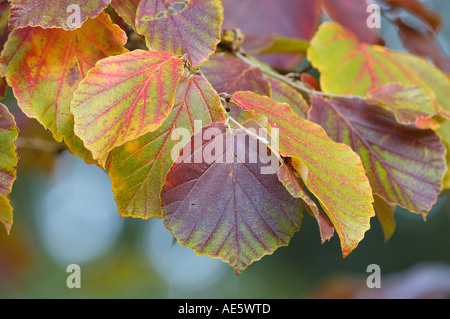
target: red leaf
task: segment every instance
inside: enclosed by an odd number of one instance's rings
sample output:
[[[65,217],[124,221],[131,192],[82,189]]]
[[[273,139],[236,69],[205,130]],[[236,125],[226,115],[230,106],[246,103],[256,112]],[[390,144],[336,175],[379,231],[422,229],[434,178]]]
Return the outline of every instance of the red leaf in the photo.
[[[246,37],[243,45],[244,49],[256,47],[253,43],[261,43],[260,38],[264,39],[263,43],[267,44],[266,40],[268,36],[275,35],[291,38],[299,38],[308,40],[312,37],[319,22],[321,13],[319,2],[315,0],[286,0],[282,1],[276,0],[223,0],[224,10],[224,20],[223,29],[230,29],[240,28],[244,33]],[[273,54],[260,56],[260,59],[275,68],[285,70],[291,70],[299,60],[298,56],[286,55],[274,55]]]
[[[182,246],[188,246],[198,254],[219,258],[231,265],[239,275],[248,265],[282,246],[287,245],[291,237],[299,229],[302,217],[300,200],[293,198],[279,181],[276,174],[261,174],[261,168],[267,165],[262,163],[258,155],[268,151],[266,146],[257,143],[256,139],[238,130],[231,130],[224,124],[211,124],[195,134],[183,149],[182,154],[168,174],[161,196],[163,203],[163,218],[165,226],[172,231],[175,237]],[[216,149],[212,157],[207,156],[209,150]],[[203,155],[197,164],[194,157]],[[252,162],[250,158],[254,156],[256,160]],[[206,135],[213,130],[212,136]]]
[[[430,210],[436,201],[442,187],[442,180],[447,168],[445,158],[445,148],[441,140],[434,131],[418,129],[412,126],[405,126],[398,123],[390,113],[377,106],[368,104],[365,100],[347,99],[325,99],[317,97],[312,100],[312,108],[309,114],[309,119],[321,125],[333,140],[350,145],[360,156],[364,167],[374,192],[391,204],[402,206],[410,211],[424,215]]]
[[[21,28],[29,26],[33,27],[52,28],[62,28],[65,30],[72,30],[80,27],[89,18],[95,18],[107,7],[111,0],[23,0],[11,0],[10,24],[10,28]],[[73,27],[69,22],[73,23],[71,16],[72,14],[79,15],[78,17],[80,25]]]

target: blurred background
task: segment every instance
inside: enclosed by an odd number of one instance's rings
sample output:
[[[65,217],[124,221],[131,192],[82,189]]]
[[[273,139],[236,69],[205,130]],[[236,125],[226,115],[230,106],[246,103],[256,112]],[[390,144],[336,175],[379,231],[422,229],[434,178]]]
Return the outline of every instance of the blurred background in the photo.
[[[120,217],[115,204],[109,178],[105,172],[64,151],[59,153],[38,151],[27,147],[19,149],[20,161],[17,180],[10,197],[14,210],[14,225],[9,237],[0,226],[0,298],[446,298],[450,297],[450,192],[442,194],[425,222],[420,216],[397,208],[395,215],[397,228],[390,241],[384,242],[384,235],[376,218],[371,219],[371,228],[362,242],[347,258],[343,259],[337,234],[328,242],[321,244],[317,224],[311,216],[305,214],[302,227],[294,236],[289,245],[253,264],[239,277],[226,263],[203,256],[196,256],[190,249],[181,247],[174,242],[171,234],[158,219],[146,221]],[[34,120],[28,119],[22,114],[9,90],[6,98],[2,101],[14,114],[21,130],[21,136],[30,136],[51,142],[51,136]],[[368,289],[366,285],[369,264],[379,264],[382,273],[381,289]],[[70,263],[81,266],[81,289],[67,289],[67,267]],[[403,49],[393,26],[383,19],[383,37],[389,46],[399,50]],[[450,51],[450,20],[443,19],[443,25],[439,32],[439,41],[447,55]],[[444,17],[450,17],[450,2],[446,0],[425,1],[430,8]]]

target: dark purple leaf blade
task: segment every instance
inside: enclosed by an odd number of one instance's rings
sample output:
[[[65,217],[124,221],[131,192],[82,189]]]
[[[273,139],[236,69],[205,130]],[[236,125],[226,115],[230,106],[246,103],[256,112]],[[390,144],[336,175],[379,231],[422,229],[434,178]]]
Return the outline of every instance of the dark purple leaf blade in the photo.
[[[183,148],[181,157],[168,173],[161,195],[163,206],[163,219],[167,228],[172,231],[179,243],[192,249],[198,254],[218,258],[230,264],[238,274],[242,273],[248,265],[282,246],[287,245],[294,233],[299,230],[302,218],[302,205],[300,200],[291,196],[277,177],[276,170],[271,174],[261,174],[261,168],[266,167],[259,158],[255,163],[250,163],[250,157],[262,151],[261,146],[257,147],[253,138],[239,130],[231,130],[223,124],[213,123],[194,134],[189,143]],[[213,146],[220,150],[215,153],[212,161],[205,156],[200,164],[193,160],[200,152],[204,153]],[[216,135],[210,139],[203,133],[212,128],[216,130]]]

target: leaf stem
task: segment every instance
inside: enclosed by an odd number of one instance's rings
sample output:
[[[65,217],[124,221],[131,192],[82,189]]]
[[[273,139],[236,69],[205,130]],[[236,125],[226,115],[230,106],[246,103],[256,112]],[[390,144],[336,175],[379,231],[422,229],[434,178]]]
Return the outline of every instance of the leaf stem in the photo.
[[[227,108],[224,104],[228,104],[228,99],[227,99],[230,95],[227,93],[221,93],[219,94],[216,90],[216,94],[218,95],[221,102],[220,105],[225,115],[226,119],[226,123],[228,126],[228,122],[231,122],[241,130],[248,135],[254,138],[269,148],[275,155],[280,162],[280,163],[284,163],[284,161],[280,154],[278,149],[274,148],[268,140],[256,134],[250,130],[245,127],[235,119],[228,113]],[[206,79],[207,79],[201,70],[197,68],[196,73]],[[261,128],[266,129],[258,123],[257,123]],[[266,132],[269,137],[270,135]]]

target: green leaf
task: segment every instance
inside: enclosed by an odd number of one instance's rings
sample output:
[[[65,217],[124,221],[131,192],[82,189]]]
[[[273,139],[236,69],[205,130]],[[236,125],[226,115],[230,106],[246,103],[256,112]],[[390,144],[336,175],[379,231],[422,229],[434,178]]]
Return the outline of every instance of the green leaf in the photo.
[[[217,0],[185,0],[181,1],[171,0],[141,0],[137,10],[136,23],[137,32],[145,36],[147,45],[152,50],[156,50],[167,51],[177,55],[181,55],[188,54],[188,58],[192,68],[194,69],[201,65],[214,52],[217,45],[220,41],[220,35],[223,16],[223,10],[221,1]]]
[[[347,256],[359,243],[370,226],[370,219],[374,214],[372,205],[373,199],[370,185],[365,173],[359,156],[346,145],[335,142],[328,137],[323,128],[316,124],[303,119],[292,111],[287,104],[281,104],[266,97],[262,97],[250,92],[238,92],[233,95],[232,100],[257,121],[261,115],[267,117],[268,126],[279,130],[280,155],[287,157],[293,157],[293,166],[299,174],[307,188],[319,201],[322,207],[334,226],[340,238],[343,256]]]
[[[197,132],[185,146],[180,157],[169,172],[161,196],[163,203],[163,218],[165,226],[173,233],[180,245],[190,247],[197,254],[218,258],[230,264],[239,275],[247,266],[266,255],[274,252],[278,247],[287,245],[294,233],[299,230],[302,218],[301,201],[292,197],[279,181],[276,174],[261,174],[261,168],[265,167],[258,155],[268,151],[252,137],[239,130],[231,130],[223,124],[214,123]],[[212,157],[204,156],[208,149],[217,150]],[[195,155],[201,153],[203,155],[199,163],[195,161]],[[255,161],[248,160],[253,156],[257,157]],[[213,130],[212,136],[207,135]]]
[[[80,26],[89,18],[95,18],[108,6],[111,0],[28,0],[11,0],[10,26],[12,29],[25,27],[60,28],[67,30],[73,29],[68,21],[73,22],[71,15],[79,13],[79,18]]]
[[[405,126],[398,123],[392,114],[377,106],[368,104],[365,100],[351,99],[325,99],[316,97],[312,101],[312,108],[309,114],[309,119],[321,125],[333,140],[350,145],[353,150],[359,154],[374,192],[391,204],[398,205],[412,212],[419,213],[425,216],[435,203],[442,187],[442,180],[447,168],[445,160],[445,148],[439,136],[432,130],[422,130],[412,126]]]
[[[83,145],[80,139],[73,134],[74,124],[73,116],[70,111],[70,104],[73,94],[79,83],[96,62],[108,56],[120,54],[127,51],[124,47],[126,40],[126,35],[118,26],[112,23],[108,15],[102,14],[93,20],[89,19],[81,28],[73,31],[65,31],[61,29],[24,28],[13,30],[2,53],[1,62],[3,71],[9,84],[12,88],[22,111],[29,117],[37,119],[46,129],[50,130],[57,141],[65,141],[71,151],[79,155],[89,163],[95,163],[90,152]]]
[[[218,96],[206,79],[197,75],[188,78],[183,76],[178,85],[173,109],[165,122],[159,129],[113,150],[108,160],[107,169],[112,181],[112,187],[120,214],[124,216],[147,219],[151,217],[160,217],[160,193],[169,169],[173,165],[172,154],[173,149],[184,140],[178,141],[174,138],[189,138],[194,133],[195,121],[201,121],[202,125],[208,125],[214,122],[225,122],[225,115],[222,110]],[[187,129],[188,136],[178,136],[177,129]]]
[[[91,69],[75,91],[71,106],[75,121],[75,133],[83,140],[85,147],[91,151],[94,158],[104,165],[109,152],[116,147],[140,137],[159,128],[172,110],[177,84],[183,72],[183,60],[167,52],[161,52],[136,50],[131,52],[101,60]]]
[[[13,183],[16,179],[16,172],[18,161],[15,142],[18,136],[18,131],[13,116],[9,113],[7,108],[2,104],[0,104],[0,221],[5,227],[8,233],[10,232],[13,222],[13,209],[11,206],[7,197],[11,192]]]

